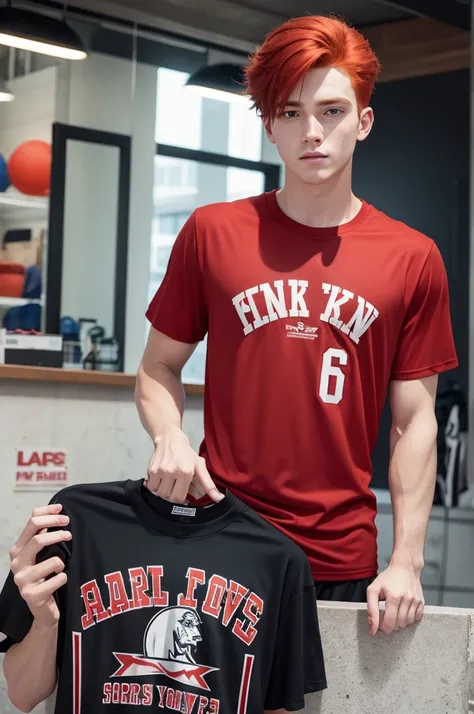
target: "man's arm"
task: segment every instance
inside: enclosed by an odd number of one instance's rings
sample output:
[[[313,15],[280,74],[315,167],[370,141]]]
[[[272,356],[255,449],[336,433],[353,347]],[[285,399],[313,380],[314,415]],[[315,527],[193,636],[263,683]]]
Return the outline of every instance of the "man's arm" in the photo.
[[[56,659],[57,655],[57,627],[40,627],[34,621],[32,627],[22,642],[14,645],[7,651],[4,661],[4,672],[8,687],[8,695],[12,704],[22,712],[30,712],[40,703],[46,700],[55,690],[57,679]]]
[[[181,372],[197,345],[179,342],[151,327],[149,337],[143,358],[138,371],[135,392],[135,400],[141,422],[153,441],[155,449],[149,464],[147,486],[154,493],[164,499],[182,504],[190,491],[197,497],[207,493],[216,503],[223,498],[210,477],[204,461],[192,448],[181,427],[184,408],[184,391],[181,379]]]
[[[392,382],[390,392],[392,419],[390,447],[389,484],[392,504],[394,527],[394,547],[388,568],[380,574],[368,590],[368,602],[370,635],[375,635],[378,630],[389,633],[422,618],[424,603],[420,578],[424,563],[423,555],[426,532],[433,499],[436,476],[436,448],[437,426],[435,414],[435,401],[438,377],[434,375],[423,379]],[[382,598],[387,602],[382,624],[380,624],[379,602]]]
[[[390,455],[389,481],[394,523],[394,546],[392,556],[392,562],[410,564],[419,574],[424,566],[423,556],[426,532],[433,501],[436,478],[436,453],[437,423],[435,415],[435,402],[438,378],[436,375],[423,379],[408,381],[396,381],[391,384],[392,427],[390,441]]]
[[[149,337],[141,363],[138,371],[135,392],[135,400],[141,422],[154,443],[166,433],[181,429],[181,424],[185,401],[181,375],[182,370],[194,351],[197,345],[191,345],[179,342],[150,327]]]

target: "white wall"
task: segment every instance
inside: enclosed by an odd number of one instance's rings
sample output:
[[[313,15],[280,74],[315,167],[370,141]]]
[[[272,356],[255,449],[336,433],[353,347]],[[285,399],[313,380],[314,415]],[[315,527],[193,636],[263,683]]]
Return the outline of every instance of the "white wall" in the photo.
[[[137,65],[134,93],[132,90],[132,62],[93,53],[87,60],[69,64],[69,76],[67,122],[74,125],[132,136],[131,190],[126,329],[125,372],[135,372],[144,348],[145,322],[144,314],[147,304],[155,146],[154,136],[156,107],[156,68],[145,65]],[[109,331],[112,327],[117,193],[118,189],[118,151],[110,148],[74,144],[71,156],[71,169],[68,173],[68,190],[65,232],[65,272],[63,278],[64,315],[97,317]]]
[[[9,86],[15,95],[15,101],[0,104],[0,151],[7,159],[16,147],[24,141],[31,139],[38,139],[50,142],[52,137],[52,126],[56,113],[56,91],[58,72],[58,67],[49,67],[37,72],[9,81]]]

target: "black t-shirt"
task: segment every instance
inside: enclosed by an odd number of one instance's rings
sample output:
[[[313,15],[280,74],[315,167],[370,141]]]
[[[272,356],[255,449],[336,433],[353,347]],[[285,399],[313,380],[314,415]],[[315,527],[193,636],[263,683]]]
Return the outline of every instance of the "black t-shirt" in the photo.
[[[61,548],[69,581],[56,593],[59,610],[57,714],[94,714],[98,712],[135,712],[143,707],[184,714],[261,714],[266,709],[298,710],[304,708],[304,695],[327,687],[318,622],[314,587],[306,556],[295,544],[228,492],[221,503],[200,508],[175,506],[151,494],[141,480],[67,487],[50,501],[62,504],[74,538]],[[8,637],[0,645],[3,650],[26,637],[33,618],[10,573],[0,596],[0,631]]]

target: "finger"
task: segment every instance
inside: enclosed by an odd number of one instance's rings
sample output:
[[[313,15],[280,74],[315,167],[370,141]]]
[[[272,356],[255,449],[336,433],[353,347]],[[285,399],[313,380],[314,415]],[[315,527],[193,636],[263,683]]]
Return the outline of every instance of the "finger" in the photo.
[[[36,585],[42,582],[47,578],[54,573],[58,574],[64,570],[66,564],[58,557],[52,557],[36,565],[28,566],[17,573],[14,577],[14,582],[20,590],[27,585]]]
[[[176,480],[175,476],[170,474],[166,474],[162,479],[156,492],[154,494],[165,500],[169,500],[174,488]]]
[[[144,481],[144,485],[148,490],[156,495],[156,493],[160,485],[161,481],[161,477],[157,474],[148,472],[146,477]]]
[[[396,620],[395,629],[404,629],[409,623],[408,619],[413,599],[412,597],[403,597],[400,603]]]
[[[380,618],[379,602],[380,596],[380,588],[375,585],[371,585],[367,590],[368,619],[369,623],[369,634],[371,637],[375,636],[379,628]]]
[[[55,504],[50,504],[46,506],[36,507],[38,508],[33,509],[32,513],[32,517],[36,517],[46,515],[56,514],[62,511],[62,504],[57,503]]]
[[[144,484],[150,491],[155,492],[158,488],[161,481],[162,475],[160,469],[160,467],[153,463],[155,457],[153,456],[148,466]]]
[[[402,598],[394,597],[388,597],[386,600],[385,612],[379,629],[386,634],[392,633],[395,628],[397,622],[398,616],[399,606]]]
[[[185,502],[189,491],[191,479],[179,478],[181,479],[176,479],[172,492],[169,497],[169,501],[174,503],[181,504]]]
[[[220,502],[225,496],[218,490],[211,477],[207,469],[207,467],[203,458],[199,457],[195,466],[195,475],[199,482],[213,501]]]
[[[413,600],[408,611],[407,618],[407,624],[410,625],[414,624],[418,607],[419,604],[417,600]]]
[[[19,537],[15,545],[20,549],[28,543],[38,530],[64,524],[61,520],[60,512],[62,509],[62,504],[54,504],[50,506],[34,509],[32,515],[23,531]]]
[[[42,604],[57,590],[67,583],[67,576],[63,571],[53,577],[37,585],[33,585],[27,586],[23,589],[22,596],[27,602],[29,604],[38,606]]]
[[[425,605],[424,601],[421,601],[418,605],[416,610],[415,617],[415,622],[419,622],[423,618]]]
[[[72,539],[72,534],[68,531],[61,530],[34,535],[29,542],[11,562],[11,568],[14,575],[21,569],[28,565],[32,565],[36,564],[36,555],[45,547]]]
[[[65,562],[58,556],[54,556],[44,561],[33,566],[30,566],[32,571],[30,577],[34,579],[39,583],[45,580],[54,574],[58,574],[64,571],[66,566]]]

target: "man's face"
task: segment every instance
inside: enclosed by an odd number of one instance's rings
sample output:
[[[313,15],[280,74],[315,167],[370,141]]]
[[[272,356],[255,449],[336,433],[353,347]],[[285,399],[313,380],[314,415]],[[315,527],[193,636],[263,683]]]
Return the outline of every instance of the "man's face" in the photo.
[[[282,112],[271,124],[266,123],[266,129],[269,139],[275,144],[287,170],[295,175],[302,183],[310,185],[321,185],[338,176],[350,165],[357,141],[365,139],[370,132],[373,122],[373,113],[370,108],[364,109],[359,115],[356,97],[349,77],[345,71],[332,67],[311,69],[295,88]]]

